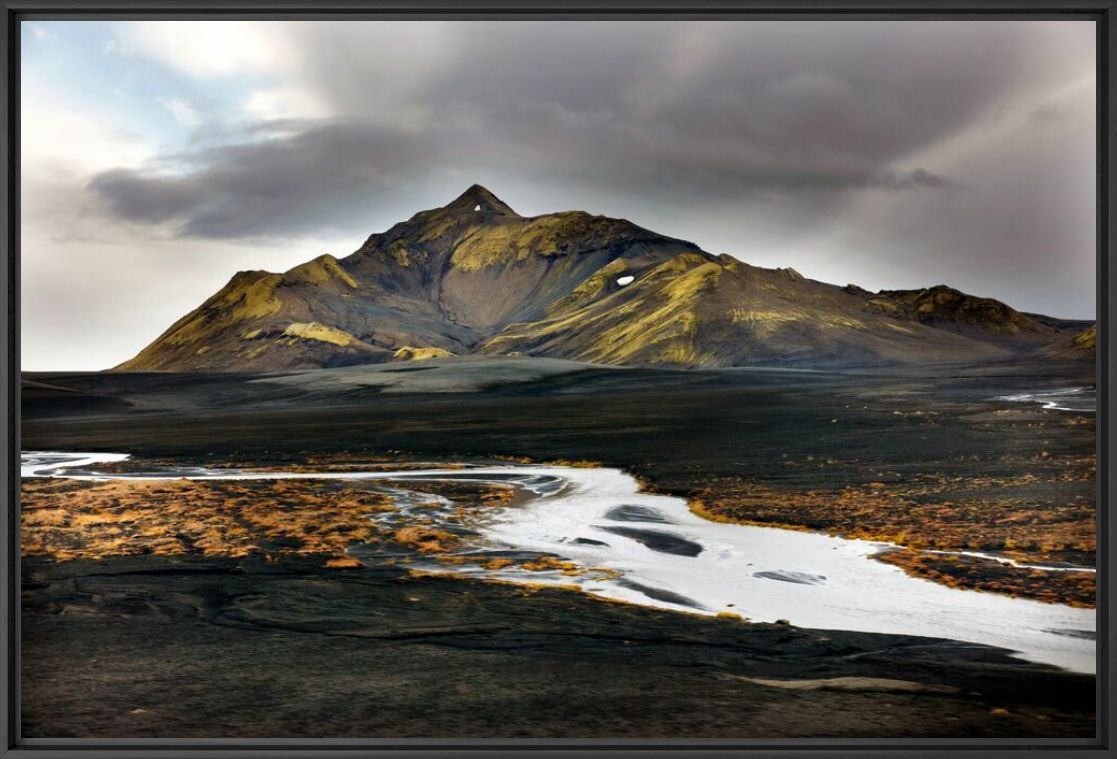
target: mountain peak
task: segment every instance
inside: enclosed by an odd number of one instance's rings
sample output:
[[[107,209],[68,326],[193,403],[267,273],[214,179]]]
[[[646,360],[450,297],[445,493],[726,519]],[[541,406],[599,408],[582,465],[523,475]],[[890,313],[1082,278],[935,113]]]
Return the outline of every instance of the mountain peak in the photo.
[[[437,354],[512,354],[626,365],[745,366],[804,364],[852,366],[989,360],[1045,352],[1066,358],[1092,358],[1093,332],[1071,342],[1080,324],[1024,315],[997,301],[969,296],[945,286],[871,294],[857,287],[839,288],[807,279],[791,269],[764,269],[708,254],[694,244],[657,234],[628,222],[576,211],[523,218],[486,188],[475,184],[447,205],[422,211],[382,233],[372,234],[357,252],[340,261],[326,254],[281,274],[244,271],[119,368],[130,371],[269,371],[383,362]]]
[[[514,210],[486,188],[478,184],[473,184],[457,198],[445,207],[448,211],[459,212],[484,212],[495,213],[503,215],[518,216]]]

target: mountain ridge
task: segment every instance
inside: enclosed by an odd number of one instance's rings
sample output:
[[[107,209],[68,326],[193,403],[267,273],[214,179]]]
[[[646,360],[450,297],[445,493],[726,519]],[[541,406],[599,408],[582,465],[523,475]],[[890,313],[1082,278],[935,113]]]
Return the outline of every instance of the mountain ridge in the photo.
[[[388,362],[402,355],[525,354],[610,364],[708,366],[775,365],[872,365],[965,359],[984,360],[1042,350],[1080,332],[1084,324],[1025,314],[995,300],[968,295],[948,286],[872,293],[853,284],[842,287],[810,280],[792,269],[766,269],[704,251],[694,243],[662,235],[627,221],[573,210],[524,218],[483,186],[474,185],[445,206],[419,212],[383,232],[370,234],[357,250],[341,259],[327,253],[281,273],[254,270],[237,272],[224,287],[174,324],[116,371],[260,371]]]

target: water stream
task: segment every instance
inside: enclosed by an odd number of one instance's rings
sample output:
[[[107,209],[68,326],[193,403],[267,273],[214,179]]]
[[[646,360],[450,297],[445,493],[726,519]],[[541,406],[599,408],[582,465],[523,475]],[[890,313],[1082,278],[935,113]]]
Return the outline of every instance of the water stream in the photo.
[[[478,466],[387,471],[290,472],[180,467],[114,473],[97,467],[126,461],[127,454],[24,452],[21,476],[100,480],[133,479],[252,480],[292,479],[366,481],[391,480],[392,489],[381,488],[401,504],[436,501],[440,496],[401,488],[400,484],[460,480],[509,484],[525,495],[516,504],[490,509],[470,525],[476,536],[469,551],[527,551],[556,555],[589,570],[580,574],[526,571],[516,566],[492,570],[474,562],[457,565],[429,561],[425,569],[513,581],[576,586],[592,595],[673,610],[709,615],[727,611],[758,622],[788,621],[802,627],[927,636],[996,646],[1014,651],[1020,658],[1089,673],[1095,672],[1095,611],[949,587],[907,575],[899,568],[869,558],[895,545],[780,529],[710,522],[692,513],[681,498],[642,493],[635,478],[617,469],[546,466]],[[441,511],[424,510],[436,520]]]

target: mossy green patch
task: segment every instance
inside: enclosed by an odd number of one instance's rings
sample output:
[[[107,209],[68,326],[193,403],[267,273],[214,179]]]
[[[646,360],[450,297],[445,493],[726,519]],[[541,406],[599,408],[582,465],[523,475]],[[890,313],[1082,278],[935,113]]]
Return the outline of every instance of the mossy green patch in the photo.
[[[297,282],[305,282],[323,284],[336,281],[342,283],[352,289],[357,289],[360,285],[349,273],[344,270],[336,258],[329,254],[325,254],[308,262],[290,269],[284,276],[284,281],[288,283]]]
[[[1092,351],[1096,350],[1096,342],[1097,328],[1095,323],[1074,338],[1074,345],[1081,350],[1086,351]]]
[[[610,282],[614,280],[628,270],[629,263],[624,259],[619,258],[610,262],[587,278],[571,291],[568,296],[552,305],[549,309],[549,313],[557,313],[566,309],[586,303],[598,297],[607,290]]]
[[[311,340],[328,343],[344,347],[360,342],[356,337],[339,329],[316,322],[307,323],[293,323],[287,326],[283,335],[300,339]]]
[[[448,350],[436,347],[422,347],[418,348],[409,346],[405,346],[393,352],[393,361],[430,360],[428,359],[444,358],[456,355]]]

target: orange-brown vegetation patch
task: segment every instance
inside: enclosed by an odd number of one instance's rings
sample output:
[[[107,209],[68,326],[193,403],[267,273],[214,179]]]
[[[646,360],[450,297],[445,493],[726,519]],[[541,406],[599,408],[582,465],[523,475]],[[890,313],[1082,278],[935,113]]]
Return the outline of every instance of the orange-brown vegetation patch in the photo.
[[[490,507],[507,505],[514,499],[516,492],[513,487],[505,485],[490,485],[490,489],[480,494],[478,499],[481,505]]]
[[[691,503],[691,509],[706,519],[822,531],[849,537],[893,542],[915,548],[1002,551],[1020,558],[1043,560],[1061,552],[1095,552],[1095,510],[1092,502],[1071,500],[1061,503],[1038,503],[1033,499],[1014,494],[1014,490],[1036,481],[1034,474],[1013,478],[921,476],[905,483],[872,482],[848,486],[840,490],[796,490],[726,479],[702,491]]]
[[[392,537],[396,542],[413,548],[420,553],[426,554],[433,553],[445,553],[454,549],[460,544],[460,539],[452,533],[435,529],[422,525],[411,525],[395,531]]]
[[[344,553],[348,546],[389,538],[411,546],[419,553],[445,553],[463,545],[455,535],[429,528],[433,520],[423,516],[401,530],[380,530],[373,515],[396,510],[389,496],[370,490],[367,483],[320,480],[162,481],[140,479],[96,482],[55,479],[26,479],[22,484],[21,544],[24,555],[48,556],[58,560],[144,554],[165,555],[186,554],[240,557],[256,552],[268,554],[325,554],[328,568],[359,567],[362,563]],[[505,505],[516,496],[512,486],[459,482],[429,483],[429,487],[457,504],[453,514],[464,520],[474,509]],[[384,481],[385,485],[409,488],[415,484]]]
[[[847,537],[890,542],[916,550],[881,557],[913,574],[957,586],[1083,605],[1093,605],[1093,573],[1048,572],[1017,568],[986,560],[953,561],[951,557],[919,553],[917,549],[978,551],[998,554],[1028,563],[1070,561],[1080,563],[1092,561],[1096,548],[1095,528],[1096,510],[1087,485],[1096,475],[1094,457],[1044,457],[1015,463],[1025,474],[1001,477],[924,474],[889,482],[876,480],[847,485],[843,488],[802,490],[729,478],[718,478],[689,501],[693,512],[710,520],[822,532]]]
[[[585,571],[578,567],[575,563],[552,556],[548,556],[544,555],[532,560],[525,562],[520,565],[523,569],[530,571],[558,571],[566,575],[577,575]]]
[[[90,482],[45,479],[23,481],[21,496],[21,548],[24,555],[48,556],[60,560],[127,555],[201,554],[211,556],[244,556],[252,552],[314,554],[327,554],[344,560],[347,546],[379,539],[370,514],[394,508],[387,497],[347,484],[307,481],[149,481],[141,480]]]
[[[417,490],[435,493],[457,504],[454,513],[459,517],[467,516],[480,507],[489,507],[505,505],[514,500],[517,492],[513,486],[500,483],[486,483],[465,481],[447,480],[417,482],[412,480],[402,480],[385,479],[378,480],[378,484],[403,490]],[[418,504],[422,506],[435,507],[441,505],[433,500],[430,504]]]
[[[879,554],[878,559],[902,568],[909,575],[935,581],[948,586],[999,593],[1016,597],[1025,597],[1052,603],[1066,603],[1073,606],[1091,608],[1095,606],[1096,592],[1096,574],[1089,572],[1052,572],[1036,569],[1018,568],[975,557],[942,555],[910,550],[901,550]]]
[[[358,560],[351,557],[332,557],[326,560],[325,566],[328,568],[358,568],[364,565]]]

